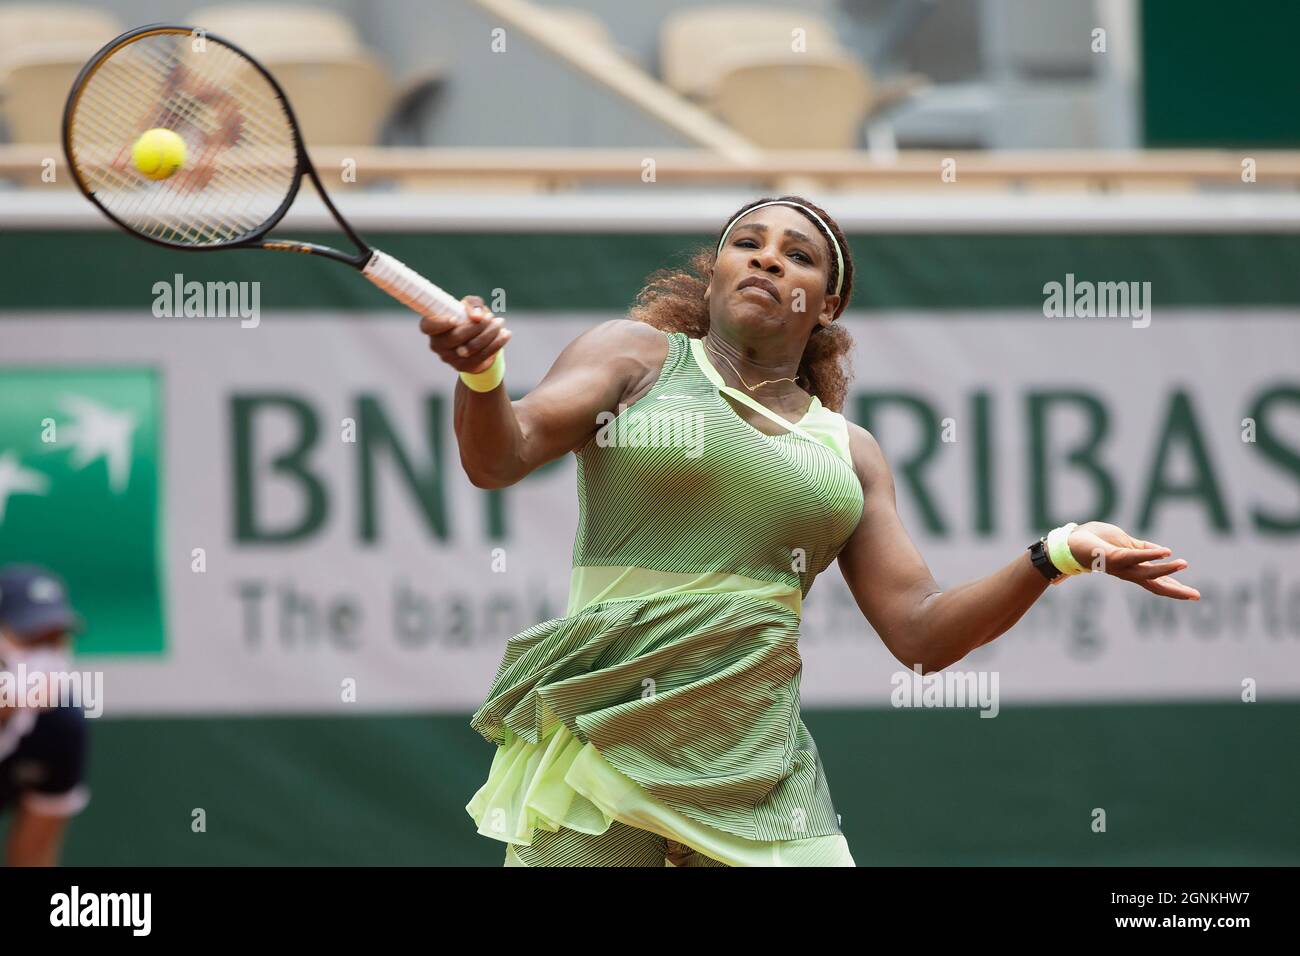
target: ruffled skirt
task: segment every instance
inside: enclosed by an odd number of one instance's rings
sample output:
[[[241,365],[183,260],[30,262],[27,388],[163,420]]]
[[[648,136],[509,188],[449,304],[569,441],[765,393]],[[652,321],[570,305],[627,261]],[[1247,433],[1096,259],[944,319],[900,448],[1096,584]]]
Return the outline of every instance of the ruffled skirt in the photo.
[[[683,844],[713,859],[732,866],[856,866],[843,835],[835,834],[798,840],[753,841],[700,824],[651,797],[634,781],[614,769],[591,744],[576,740],[558,720],[536,745],[517,737],[497,750],[486,782],[465,807],[482,835],[513,844],[531,845],[535,831],[556,832],[562,827],[587,834],[602,835],[615,820]]]
[[[567,829],[601,835],[613,820],[664,835],[712,858],[737,865],[854,865],[838,825],[816,746],[799,716],[798,615],[772,600],[746,593],[678,593],[598,602],[565,617],[544,621],[510,639],[487,700],[470,724],[498,747],[487,780],[466,807],[484,836],[529,846],[535,830]]]

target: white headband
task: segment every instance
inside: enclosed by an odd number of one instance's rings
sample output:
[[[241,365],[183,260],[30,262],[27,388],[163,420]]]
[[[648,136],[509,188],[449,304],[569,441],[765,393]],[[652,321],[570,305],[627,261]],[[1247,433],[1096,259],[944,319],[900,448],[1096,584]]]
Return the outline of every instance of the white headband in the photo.
[[[818,214],[804,205],[787,200],[773,200],[748,208],[734,218],[724,231],[718,245],[717,255],[721,254],[722,248],[730,232],[738,220],[756,210],[766,206],[779,205],[785,205],[804,211],[825,230],[835,254],[837,265],[837,278],[834,294],[839,295],[843,283],[844,265],[842,251],[831,230]]]

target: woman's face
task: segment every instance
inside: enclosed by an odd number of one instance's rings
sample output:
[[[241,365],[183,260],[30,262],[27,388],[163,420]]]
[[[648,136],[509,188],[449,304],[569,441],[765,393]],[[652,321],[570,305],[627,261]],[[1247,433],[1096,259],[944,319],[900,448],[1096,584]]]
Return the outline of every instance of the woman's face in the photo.
[[[711,323],[720,322],[745,337],[787,336],[802,347],[818,322],[829,326],[840,297],[826,293],[833,255],[819,229],[797,210],[787,206],[766,206],[745,215],[734,225],[720,251],[706,293]]]

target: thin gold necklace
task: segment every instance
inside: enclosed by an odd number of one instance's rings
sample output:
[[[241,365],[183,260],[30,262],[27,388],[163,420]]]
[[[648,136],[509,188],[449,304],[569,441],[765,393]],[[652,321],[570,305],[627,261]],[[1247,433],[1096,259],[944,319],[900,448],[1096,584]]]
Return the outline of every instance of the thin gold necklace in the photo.
[[[711,352],[724,360],[732,369],[747,390],[752,391],[767,384],[771,384],[783,381],[789,381],[797,385],[797,378],[780,378],[772,380],[766,380],[755,385],[751,386],[746,382],[730,359],[726,356],[716,351],[711,345],[711,343],[706,340],[705,344]]]

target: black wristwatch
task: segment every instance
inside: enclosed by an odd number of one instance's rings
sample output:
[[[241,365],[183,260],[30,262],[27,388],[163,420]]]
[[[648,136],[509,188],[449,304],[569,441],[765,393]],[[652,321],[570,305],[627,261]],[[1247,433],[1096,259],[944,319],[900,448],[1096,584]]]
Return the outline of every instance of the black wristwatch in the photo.
[[[1045,538],[1041,538],[1032,544],[1028,548],[1033,566],[1050,582],[1054,581],[1064,574],[1051,562],[1047,552]]]

